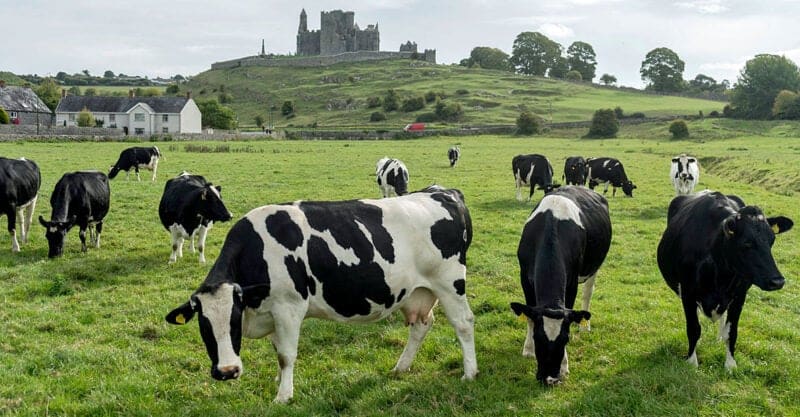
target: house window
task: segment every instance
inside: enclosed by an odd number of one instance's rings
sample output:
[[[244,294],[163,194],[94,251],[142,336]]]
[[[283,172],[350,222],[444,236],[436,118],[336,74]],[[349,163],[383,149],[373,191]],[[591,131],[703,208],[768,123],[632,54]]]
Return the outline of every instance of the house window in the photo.
[[[143,113],[135,113],[134,116],[134,121],[139,122],[144,122],[145,120],[145,114]]]
[[[11,111],[9,115],[10,118],[14,119],[18,117],[18,116],[17,112],[13,111]]]
[[[162,114],[162,122],[166,123],[169,122],[169,116],[168,114],[164,114],[163,116]]]
[[[109,121],[110,123],[114,123],[116,121],[115,116],[117,115],[113,114],[109,114]]]
[[[162,129],[162,133],[169,133],[169,128],[167,127],[163,127]]]
[[[135,128],[135,134],[138,135],[143,135],[144,133],[144,128]]]
[[[76,114],[72,113],[70,114],[69,115],[69,121],[71,122],[75,122],[76,118]]]

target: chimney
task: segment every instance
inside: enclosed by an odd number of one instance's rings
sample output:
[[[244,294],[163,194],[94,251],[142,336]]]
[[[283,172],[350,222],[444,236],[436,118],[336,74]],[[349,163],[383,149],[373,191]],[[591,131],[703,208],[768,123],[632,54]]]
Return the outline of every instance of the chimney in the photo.
[[[135,91],[132,89],[130,89],[128,93],[128,97],[130,98],[134,98],[135,96]]]
[[[5,80],[0,80],[0,88],[5,88]]]
[[[62,99],[66,97],[67,95],[67,90],[62,88],[61,91],[61,97]]]
[[[192,93],[191,91],[187,91],[185,96],[187,100],[192,98]]]

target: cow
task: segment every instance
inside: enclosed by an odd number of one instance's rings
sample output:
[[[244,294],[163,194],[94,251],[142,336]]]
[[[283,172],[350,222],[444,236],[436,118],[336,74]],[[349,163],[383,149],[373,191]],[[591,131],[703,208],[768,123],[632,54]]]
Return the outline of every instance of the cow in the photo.
[[[607,200],[596,192],[578,186],[565,186],[545,196],[534,209],[524,226],[517,253],[520,267],[520,277],[526,303],[510,303],[515,314],[527,317],[528,328],[522,354],[527,357],[535,356],[537,361],[536,379],[548,385],[559,384],[569,372],[566,344],[569,340],[570,324],[580,323],[586,330],[590,329],[589,320],[591,316],[589,309],[597,272],[606,256],[610,246],[612,231]],[[573,310],[579,282],[584,284],[582,296],[582,310]]]
[[[522,202],[521,188],[526,185],[530,185],[530,191],[528,201],[530,201],[534,192],[536,184],[546,194],[561,186],[553,183],[553,169],[546,157],[538,154],[531,154],[527,155],[517,155],[512,160],[512,170],[514,174],[516,187],[516,199]]]
[[[696,158],[684,154],[672,158],[670,175],[676,195],[684,195],[691,194],[699,180],[699,167]]]
[[[90,238],[96,248],[100,248],[100,236],[102,232],[104,219],[109,210],[110,202],[110,194],[109,181],[106,174],[96,171],[79,171],[64,174],[56,184],[50,200],[52,210],[50,221],[45,221],[43,217],[39,216],[39,223],[46,228],[46,236],[49,248],[48,257],[53,258],[62,255],[66,233],[75,225],[79,225],[79,235],[82,246],[82,252],[87,252],[86,239],[86,232],[89,228]]]
[[[144,168],[152,171],[152,181],[156,180],[157,167],[159,160],[162,156],[157,146],[151,147],[133,147],[125,149],[121,152],[117,162],[111,167],[108,176],[109,179],[114,179],[120,171],[126,171],[126,179],[129,179],[129,172],[132,167],[135,171],[137,180],[140,181],[139,169]]]
[[[449,148],[448,153],[448,157],[450,162],[450,166],[453,167],[455,166],[460,157],[460,153],[461,153],[460,149],[458,146],[454,146]]]
[[[431,187],[425,190],[390,199],[370,199],[332,202],[298,202],[258,207],[234,224],[227,236],[219,257],[204,281],[185,303],[168,313],[166,322],[183,325],[197,313],[201,335],[211,362],[211,376],[218,380],[237,378],[244,372],[239,354],[242,337],[257,338],[269,336],[277,353],[280,370],[276,402],[285,403],[293,397],[293,372],[302,320],[310,317],[353,323],[374,322],[400,309],[410,330],[408,342],[394,368],[395,373],[407,371],[434,320],[433,308],[438,302],[455,331],[463,353],[464,380],[473,380],[478,373],[474,342],[474,318],[466,297],[466,254],[472,238],[471,219],[460,190]]]
[[[580,156],[573,156],[567,158],[565,162],[564,173],[562,177],[567,185],[577,185],[586,186],[587,170],[586,160]]]
[[[621,187],[625,195],[629,197],[633,197],[633,190],[637,188],[628,178],[621,162],[614,158],[602,157],[600,158],[587,158],[588,171],[587,176],[589,189],[593,189],[601,183],[604,183],[604,188],[603,195],[607,194],[609,183],[613,186],[612,194],[614,198],[617,187]]]
[[[776,234],[791,230],[793,221],[783,216],[767,218],[759,207],[746,205],[739,197],[706,190],[697,194],[678,196],[673,199],[668,210],[668,224],[657,248],[657,260],[660,271],[667,284],[681,300],[685,317],[688,348],[687,361],[694,366],[698,365],[696,348],[701,332],[698,316],[698,309],[713,321],[720,320],[719,338],[727,341],[725,368],[730,371],[736,367],[734,356],[739,320],[748,290],[753,284],[766,292],[783,288],[785,281],[770,253]]]
[[[12,252],[20,252],[20,247],[17,237],[16,226],[18,215],[20,221],[22,242],[27,243],[33,215],[41,183],[41,177],[38,165],[33,161],[24,158],[16,159],[11,159],[0,157],[0,214],[6,214],[8,222],[8,230],[11,236],[12,244]]]
[[[221,187],[208,182],[203,176],[190,174],[184,171],[176,177],[167,181],[159,206],[159,216],[162,224],[166,230],[170,232],[172,240],[172,252],[169,259],[169,263],[174,263],[182,254],[184,239],[189,239],[192,252],[195,252],[195,238],[197,238],[197,249],[200,263],[206,263],[204,253],[206,236],[214,221],[226,222],[232,218],[221,197]]]
[[[385,157],[379,160],[376,165],[376,177],[378,185],[384,198],[390,197],[392,193],[398,196],[404,195],[408,193],[408,186],[409,176],[408,171],[404,163],[397,159]]]

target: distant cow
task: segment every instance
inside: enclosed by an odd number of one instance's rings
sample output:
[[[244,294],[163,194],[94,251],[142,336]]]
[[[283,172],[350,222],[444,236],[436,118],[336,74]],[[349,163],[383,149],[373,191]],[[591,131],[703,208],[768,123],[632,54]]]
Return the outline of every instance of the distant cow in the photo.
[[[785,280],[775,264],[771,251],[776,235],[791,229],[794,223],[786,217],[765,217],[761,209],[755,206],[746,206],[740,198],[735,196],[726,196],[718,192],[704,191],[693,195],[675,197],[669,205],[667,226],[658,247],[657,255],[658,265],[667,284],[681,299],[686,320],[686,328],[689,346],[687,360],[690,364],[697,366],[696,346],[701,333],[701,327],[698,320],[698,308],[713,321],[720,319],[719,338],[727,341],[726,369],[730,370],[736,367],[734,356],[739,320],[748,290],[753,284],[765,291],[779,290],[784,286]]]
[[[109,210],[110,200],[109,178],[103,173],[95,171],[81,171],[64,174],[56,184],[50,200],[52,209],[50,221],[45,221],[43,217],[39,216],[40,223],[45,227],[49,248],[48,256],[52,258],[62,255],[66,233],[75,225],[79,225],[79,234],[83,252],[87,252],[86,239],[86,232],[89,228],[90,238],[96,248],[100,248],[100,236],[103,226],[103,221]]]
[[[182,257],[182,250],[184,239],[189,239],[192,252],[195,251],[195,237],[197,237],[197,249],[199,253],[199,262],[206,263],[204,253],[206,236],[214,221],[229,221],[232,217],[221,198],[221,187],[208,182],[204,177],[183,172],[178,176],[167,181],[159,206],[159,216],[164,227],[171,233],[172,241],[172,252],[168,263],[174,263],[178,257]]]
[[[516,187],[516,196],[517,200],[522,201],[521,188],[529,184],[530,190],[528,201],[530,201],[537,185],[546,194],[552,191],[560,185],[553,183],[553,169],[546,157],[538,154],[530,154],[528,155],[517,155],[512,160],[512,170],[514,174]]]
[[[567,185],[578,185],[585,186],[588,172],[585,158],[578,156],[567,157],[565,162],[564,173],[562,177]]]
[[[257,338],[269,336],[277,353],[280,372],[276,402],[286,402],[293,397],[293,373],[302,321],[310,317],[353,323],[373,322],[400,310],[411,329],[408,342],[395,367],[394,372],[406,372],[433,323],[433,307],[438,303],[454,328],[463,352],[464,379],[472,380],[478,373],[473,335],[474,319],[466,295],[466,253],[472,238],[471,220],[460,191],[429,189],[390,199],[331,202],[300,202],[256,208],[235,224],[227,236],[219,257],[204,281],[185,303],[168,314],[165,319],[171,324],[183,324],[198,313],[200,330],[211,364],[211,376],[219,380],[238,378],[243,370],[239,352],[242,337]]]
[[[0,214],[6,214],[8,222],[8,228],[12,241],[12,252],[19,252],[20,248],[16,231],[17,216],[19,216],[21,228],[21,239],[23,243],[27,243],[34,210],[41,182],[41,177],[39,168],[35,162],[21,158],[17,160],[0,157]]]
[[[383,197],[390,197],[393,192],[397,197],[408,193],[408,186],[409,176],[407,168],[401,160],[385,157],[376,162],[376,176],[378,185],[381,190]]]
[[[450,166],[453,167],[455,166],[460,157],[460,149],[458,146],[454,146],[448,149],[448,157],[450,162]]]
[[[520,266],[520,276],[526,304],[510,303],[516,315],[525,314],[528,319],[528,329],[523,350],[523,356],[536,356],[538,366],[536,376],[539,381],[549,385],[558,384],[569,371],[566,345],[569,340],[569,324],[580,323],[589,329],[589,308],[597,271],[603,262],[610,247],[612,232],[607,202],[605,198],[593,191],[578,186],[565,186],[543,197],[528,219],[523,230],[517,253]],[[584,283],[581,312],[573,309],[579,283]]]
[[[114,179],[120,171],[126,171],[126,180],[129,176],[129,171],[132,167],[135,171],[137,179],[140,181],[139,169],[144,168],[152,171],[152,181],[155,181],[156,177],[158,161],[162,157],[157,146],[151,147],[134,147],[123,150],[120,154],[118,161],[110,169],[108,176],[109,179]]]
[[[679,156],[672,158],[670,177],[677,195],[682,195],[691,194],[699,179],[699,167],[696,158],[683,154]]]
[[[609,184],[613,186],[612,197],[615,196],[616,189],[621,187],[625,195],[629,197],[633,197],[633,190],[637,188],[628,178],[621,162],[613,158],[601,157],[603,158],[587,158],[588,172],[587,176],[589,189],[593,189],[601,183],[605,184],[603,194],[606,194]]]

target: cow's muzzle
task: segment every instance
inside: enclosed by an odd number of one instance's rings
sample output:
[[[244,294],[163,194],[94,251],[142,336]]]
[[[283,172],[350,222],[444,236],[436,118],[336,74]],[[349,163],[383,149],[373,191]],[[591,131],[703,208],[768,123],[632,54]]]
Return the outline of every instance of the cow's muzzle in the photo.
[[[785,284],[785,279],[782,277],[776,277],[767,280],[762,288],[763,290],[767,291],[771,291],[780,290]]]
[[[241,374],[241,367],[233,365],[235,366],[227,366],[219,368],[212,365],[211,374],[214,379],[223,381],[225,380],[234,379],[238,378]]]

